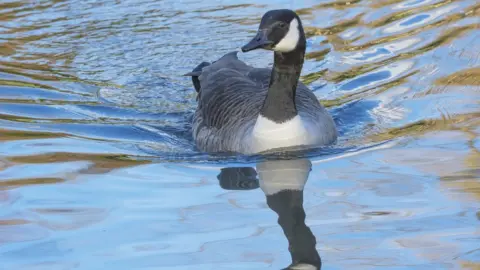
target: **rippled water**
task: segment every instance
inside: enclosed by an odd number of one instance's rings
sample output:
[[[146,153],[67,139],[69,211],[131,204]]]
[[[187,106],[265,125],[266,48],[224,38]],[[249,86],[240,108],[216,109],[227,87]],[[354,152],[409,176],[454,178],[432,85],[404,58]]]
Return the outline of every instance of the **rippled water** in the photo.
[[[476,0],[348,1],[173,1],[131,0],[119,1],[18,1],[2,0],[0,10],[0,269],[282,269],[293,261],[318,265],[320,255],[324,269],[480,269],[480,4]],[[288,7],[300,13],[308,35],[307,61],[301,76],[333,114],[342,134],[337,145],[298,158],[266,161],[257,157],[210,156],[196,151],[189,132],[190,117],[195,107],[195,94],[189,78],[181,76],[202,61],[212,61],[227,52],[237,49],[251,38],[264,11]],[[238,55],[253,66],[271,66],[272,54],[261,51]]]

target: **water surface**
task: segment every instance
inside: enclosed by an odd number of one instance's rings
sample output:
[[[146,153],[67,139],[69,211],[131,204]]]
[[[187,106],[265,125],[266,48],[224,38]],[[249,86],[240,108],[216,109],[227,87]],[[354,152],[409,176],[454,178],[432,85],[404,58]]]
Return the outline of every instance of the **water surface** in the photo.
[[[321,257],[323,269],[480,269],[480,136],[480,5],[475,0],[353,1],[181,1],[165,0],[79,1],[59,0],[31,1],[3,0],[0,5],[0,269],[283,269],[294,261],[318,265]],[[301,156],[274,158],[211,156],[197,151],[191,141],[190,122],[195,106],[195,94],[189,78],[181,76],[201,62],[213,60],[240,47],[251,38],[264,11],[278,8],[293,8],[301,17],[309,38],[302,78],[334,116],[341,134],[337,145]],[[239,55],[243,61],[258,67],[272,65],[271,52],[258,51]]]

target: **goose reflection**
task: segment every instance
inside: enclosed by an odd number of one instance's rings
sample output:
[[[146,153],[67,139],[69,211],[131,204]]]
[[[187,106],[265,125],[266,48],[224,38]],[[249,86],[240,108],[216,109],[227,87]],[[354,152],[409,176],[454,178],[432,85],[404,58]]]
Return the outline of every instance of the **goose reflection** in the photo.
[[[269,160],[260,162],[256,164],[257,170],[250,167],[239,167],[223,168],[217,177],[222,188],[229,190],[251,190],[260,187],[265,194],[267,203],[270,209],[277,213],[278,217],[278,222],[282,229],[288,241],[292,262],[286,269],[299,269],[312,270],[321,268],[321,260],[316,248],[316,239],[310,229],[305,223],[305,219],[306,215],[303,206],[303,190],[309,176],[311,169],[311,162],[307,159],[295,159],[293,160]]]

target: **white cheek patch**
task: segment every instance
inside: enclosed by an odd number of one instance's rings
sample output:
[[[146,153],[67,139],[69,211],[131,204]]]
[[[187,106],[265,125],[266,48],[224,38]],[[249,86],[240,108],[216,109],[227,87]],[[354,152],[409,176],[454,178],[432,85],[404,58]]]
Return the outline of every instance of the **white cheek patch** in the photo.
[[[274,51],[283,52],[289,52],[295,49],[298,43],[300,37],[300,33],[298,28],[299,24],[297,19],[295,17],[290,23],[289,30],[287,33],[273,49]]]

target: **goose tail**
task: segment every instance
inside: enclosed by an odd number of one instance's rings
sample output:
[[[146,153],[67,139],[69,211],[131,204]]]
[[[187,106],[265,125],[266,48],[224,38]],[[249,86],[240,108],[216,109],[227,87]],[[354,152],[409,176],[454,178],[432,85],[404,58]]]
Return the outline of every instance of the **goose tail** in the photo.
[[[199,93],[200,89],[200,82],[198,78],[201,75],[202,71],[203,68],[210,65],[212,63],[206,62],[202,62],[190,72],[187,73],[182,76],[191,76],[192,78],[192,82],[197,93]]]

